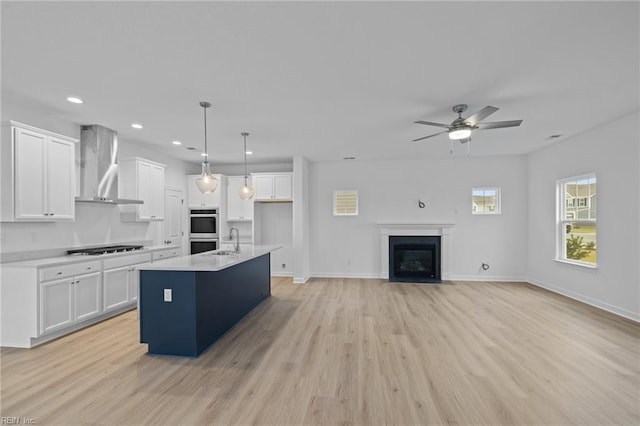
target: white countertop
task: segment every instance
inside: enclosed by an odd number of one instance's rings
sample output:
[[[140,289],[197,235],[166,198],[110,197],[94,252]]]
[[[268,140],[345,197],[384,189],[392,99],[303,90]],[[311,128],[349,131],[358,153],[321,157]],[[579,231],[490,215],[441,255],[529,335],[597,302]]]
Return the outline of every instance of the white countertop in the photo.
[[[131,255],[149,253],[160,250],[169,249],[180,248],[180,245],[157,245],[153,246],[146,246],[141,249],[129,251],[97,255],[68,255],[34,259],[15,262],[4,263],[0,266],[4,267],[21,267],[28,268],[54,266],[83,262],[87,262]]]
[[[144,264],[137,267],[138,270],[161,270],[184,271],[218,271],[255,258],[266,254],[281,248],[282,246],[272,245],[266,246],[257,246],[243,247],[239,254],[221,255],[217,255],[211,254],[221,250],[213,251],[167,259],[161,262]]]

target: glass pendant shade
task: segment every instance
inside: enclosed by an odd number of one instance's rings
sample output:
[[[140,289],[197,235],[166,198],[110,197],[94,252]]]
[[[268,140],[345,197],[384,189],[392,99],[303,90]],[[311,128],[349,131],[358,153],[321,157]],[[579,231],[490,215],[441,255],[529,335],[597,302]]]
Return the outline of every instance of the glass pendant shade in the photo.
[[[195,181],[196,185],[201,192],[206,194],[214,192],[218,186],[219,181],[216,177],[212,175],[210,168],[209,162],[202,162],[202,172],[200,176]]]
[[[248,200],[253,198],[255,194],[255,188],[254,188],[250,185],[248,185],[245,181],[245,185],[240,189],[239,194],[240,198],[244,200]]]
[[[460,128],[462,129],[457,129],[450,132],[449,134],[449,138],[455,140],[465,139],[469,137],[471,134],[471,130],[467,128]]]

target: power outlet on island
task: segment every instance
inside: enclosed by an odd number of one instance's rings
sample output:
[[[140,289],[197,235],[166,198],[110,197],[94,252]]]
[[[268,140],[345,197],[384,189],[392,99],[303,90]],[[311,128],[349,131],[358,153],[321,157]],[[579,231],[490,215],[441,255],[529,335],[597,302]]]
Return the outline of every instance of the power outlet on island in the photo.
[[[164,302],[172,302],[172,289],[164,289]]]

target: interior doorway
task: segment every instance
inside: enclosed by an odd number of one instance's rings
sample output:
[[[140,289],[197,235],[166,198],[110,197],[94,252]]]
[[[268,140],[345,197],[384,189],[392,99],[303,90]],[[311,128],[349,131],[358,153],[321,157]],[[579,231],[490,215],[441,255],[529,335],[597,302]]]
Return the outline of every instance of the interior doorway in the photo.
[[[177,188],[165,188],[165,209],[164,232],[164,243],[172,245],[182,245],[183,235],[184,237],[183,226],[183,213],[184,199],[182,190]]]

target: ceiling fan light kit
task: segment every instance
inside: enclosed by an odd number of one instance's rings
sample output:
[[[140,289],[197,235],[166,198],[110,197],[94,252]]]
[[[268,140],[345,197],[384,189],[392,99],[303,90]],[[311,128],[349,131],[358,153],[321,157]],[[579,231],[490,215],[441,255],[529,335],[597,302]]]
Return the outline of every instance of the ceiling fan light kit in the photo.
[[[459,116],[450,124],[439,123],[420,120],[413,123],[446,128],[446,130],[413,140],[413,142],[418,142],[447,132],[450,140],[458,140],[462,143],[468,143],[471,139],[472,132],[476,130],[481,130],[511,127],[518,127],[522,122],[522,120],[516,120],[486,123],[480,122],[485,118],[499,110],[499,108],[491,106],[487,106],[474,114],[466,118],[462,118],[462,113],[467,110],[467,104],[456,104],[452,109]],[[451,147],[449,152],[453,153]]]
[[[466,139],[470,137],[471,133],[471,129],[464,127],[466,128],[461,128],[455,129],[449,132],[449,138],[453,140],[457,140]]]

